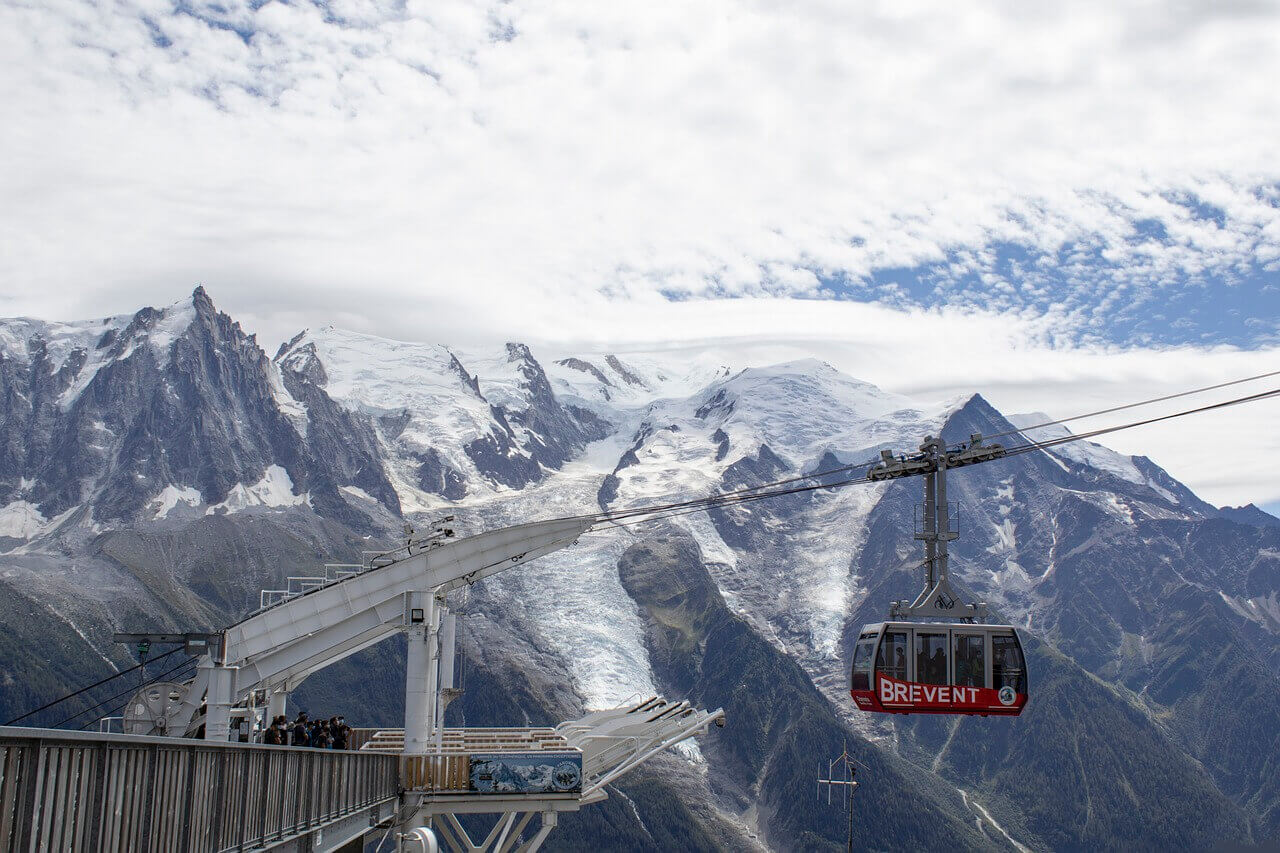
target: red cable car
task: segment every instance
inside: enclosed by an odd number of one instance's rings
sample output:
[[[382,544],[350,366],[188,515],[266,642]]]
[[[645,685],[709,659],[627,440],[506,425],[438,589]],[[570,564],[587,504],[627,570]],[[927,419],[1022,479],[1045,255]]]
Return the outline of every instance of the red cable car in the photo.
[[[852,669],[851,695],[860,710],[877,712],[1015,716],[1020,714],[1028,699],[1026,663],[1016,631],[1011,626],[971,624],[885,622],[864,626],[855,648]]]
[[[946,495],[946,470],[1002,457],[1005,449],[997,444],[984,444],[979,433],[958,448],[948,448],[940,439],[927,436],[917,455],[896,457],[889,451],[881,451],[881,462],[866,473],[872,481],[918,476],[925,477],[925,500],[918,517],[915,538],[925,542],[923,590],[914,600],[893,602],[890,619],[948,620],[952,621],[891,621],[865,625],[854,648],[850,693],[859,709],[870,712],[1017,716],[1028,701],[1027,671],[1021,644],[1012,625],[985,625],[986,604],[962,604],[949,582],[948,543],[959,537]]]

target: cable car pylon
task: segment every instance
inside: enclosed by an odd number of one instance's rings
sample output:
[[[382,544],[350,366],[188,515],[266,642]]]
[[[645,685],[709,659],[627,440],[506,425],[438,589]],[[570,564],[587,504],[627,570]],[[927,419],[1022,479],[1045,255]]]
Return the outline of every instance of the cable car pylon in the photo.
[[[952,524],[955,517],[947,498],[946,470],[999,458],[1005,455],[1005,448],[999,444],[984,444],[981,433],[976,433],[957,449],[949,452],[941,438],[927,436],[916,455],[895,457],[890,450],[881,451],[881,461],[867,472],[867,479],[875,481],[922,475],[925,481],[925,497],[915,536],[925,544],[924,580],[922,592],[912,602],[894,601],[891,607],[891,619],[934,618],[980,622],[986,619],[986,603],[962,603],[950,585],[948,543],[958,538],[958,527]]]

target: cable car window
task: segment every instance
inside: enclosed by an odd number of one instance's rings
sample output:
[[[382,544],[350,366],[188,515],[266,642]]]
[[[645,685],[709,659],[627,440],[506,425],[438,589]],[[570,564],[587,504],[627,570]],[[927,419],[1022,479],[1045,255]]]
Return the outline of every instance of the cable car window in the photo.
[[[980,634],[962,634],[956,633],[954,637],[953,658],[955,662],[955,684],[959,686],[985,687],[986,680],[985,653],[985,637]]]
[[[901,681],[907,681],[907,636],[905,632],[897,631],[890,631],[885,634],[880,646],[876,667],[878,672],[891,678]]]
[[[917,632],[916,637],[916,681],[929,684],[948,684],[947,647],[947,635],[943,633],[935,634]]]
[[[874,655],[875,635],[870,635],[859,640],[856,645],[853,660],[851,690],[871,690],[871,671]]]
[[[993,687],[997,689],[1010,685],[1019,694],[1026,693],[1025,672],[1021,650],[1014,636],[1006,636],[994,635],[992,641]]]

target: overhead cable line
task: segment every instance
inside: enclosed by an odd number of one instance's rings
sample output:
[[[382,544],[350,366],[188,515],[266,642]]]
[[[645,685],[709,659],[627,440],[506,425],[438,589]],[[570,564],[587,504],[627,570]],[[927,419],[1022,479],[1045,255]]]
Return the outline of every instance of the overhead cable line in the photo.
[[[85,692],[100,686],[121,676],[139,669],[145,664],[140,663],[131,667],[117,672],[90,685],[63,696],[24,714],[9,720],[4,725],[8,726]],[[180,650],[180,648],[176,648],[151,659],[152,664]]]
[[[850,469],[855,466],[845,466],[839,469],[791,478],[736,491],[688,501],[638,507],[599,515],[599,521],[617,523],[630,519],[638,523],[708,510],[719,507],[790,495],[871,482],[867,475],[834,482],[779,489],[774,486],[812,479],[822,475]],[[1007,449],[1005,457],[1054,447],[1097,436],[1181,417],[1280,396],[1280,388],[1164,415],[1060,437],[1042,442],[1033,442]],[[574,518],[588,518],[592,516],[579,516]]]
[[[667,511],[687,509],[697,511],[736,502],[743,496],[761,495],[763,491],[797,482],[802,482],[868,467],[878,463],[878,458],[851,464],[696,499],[619,510],[599,515],[601,521],[619,524],[625,519],[641,516],[667,517]],[[1074,416],[985,436],[988,440],[1026,432],[1037,429],[1183,397],[1279,375],[1279,370],[1270,372]],[[1012,455],[1015,451],[1028,452],[1041,446],[1051,446],[1133,427],[1156,421],[1221,407],[1216,405],[1188,410],[1169,416],[1092,431],[1075,436],[1064,436],[1011,449],[1006,455]],[[868,481],[864,477],[801,490],[810,492],[816,488],[833,488]],[[1271,394],[1266,392],[1224,403],[1230,405],[1266,398]],[[557,520],[585,519],[596,517],[593,513]],[[789,491],[781,491],[777,495],[794,493]],[[775,496],[771,491],[766,497]]]
[[[85,730],[94,724],[104,719],[120,714],[132,699],[132,695],[122,703],[115,705],[113,709],[113,713],[107,713],[89,720],[79,726],[79,730]],[[149,681],[137,690],[139,690],[156,683],[160,681],[170,673],[172,673],[194,664],[196,659],[189,659],[167,673],[161,675]],[[180,677],[184,678],[189,674],[184,674]]]
[[[670,503],[650,505],[601,513],[591,513],[554,519],[558,521],[582,520],[598,518],[602,521],[611,521],[629,516],[634,513],[647,513],[698,506],[711,502],[731,501],[741,496],[749,496],[764,489],[769,489],[788,484],[808,481],[871,466],[880,460],[876,458],[800,475],[793,477],[738,489],[730,492],[722,492],[705,497]]]
[[[1049,448],[1110,433],[1190,415],[1267,399],[1280,396],[1280,389],[1272,389],[1267,391],[1248,396],[1206,405],[1192,409],[1136,421],[1116,426],[1105,427],[1082,433],[1065,436],[1008,449],[1005,456],[1016,455],[1034,450]]]
[[[114,695],[82,709],[51,726],[53,728],[58,728],[87,712],[93,711],[111,703],[123,697],[131,696],[145,687],[162,680],[181,669],[191,664],[195,660],[189,658],[166,671],[146,681],[141,685],[129,688]]]
[[[1108,408],[1011,430],[984,437],[988,439],[994,439],[1074,421],[1180,398],[1271,377],[1280,375],[1280,370],[1265,373],[1190,390]]]

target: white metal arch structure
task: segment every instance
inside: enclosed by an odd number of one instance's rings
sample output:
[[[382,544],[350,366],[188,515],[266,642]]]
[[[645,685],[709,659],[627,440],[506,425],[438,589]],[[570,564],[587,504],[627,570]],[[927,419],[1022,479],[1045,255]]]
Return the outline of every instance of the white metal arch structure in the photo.
[[[430,590],[441,594],[571,545],[600,519],[590,516],[517,525],[438,544],[418,552],[413,545],[403,550],[407,555],[389,564],[338,580],[265,609],[226,629],[220,661],[205,657],[187,695],[192,719],[204,693],[207,706],[206,737],[224,739],[229,729],[230,707],[256,689],[289,690],[312,673],[387,638],[403,628],[405,593]]]
[[[583,751],[583,803],[604,799],[604,787],[655,754],[700,732],[713,722],[723,725],[725,717],[723,710],[707,711],[696,708],[686,701],[670,703],[656,696],[638,705],[593,712],[578,720],[561,724],[556,730],[569,744]]]

